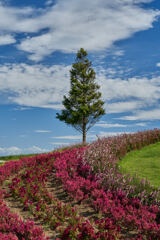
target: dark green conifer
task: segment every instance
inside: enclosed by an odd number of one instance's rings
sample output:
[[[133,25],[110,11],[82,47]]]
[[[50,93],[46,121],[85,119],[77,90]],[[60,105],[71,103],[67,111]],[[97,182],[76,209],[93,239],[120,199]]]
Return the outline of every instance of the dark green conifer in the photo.
[[[64,96],[63,104],[65,109],[62,110],[61,114],[57,113],[56,117],[60,120],[65,122],[65,123],[73,126],[76,130],[80,131],[83,135],[83,143],[86,144],[86,134],[89,129],[99,120],[101,116],[105,114],[105,110],[103,108],[104,102],[100,99],[102,94],[98,91],[100,86],[95,83],[95,71],[91,67],[91,62],[87,58],[88,53],[82,47],[77,54],[76,60],[74,64],[72,64],[72,68],[70,72],[70,83],[71,85],[68,97]]]

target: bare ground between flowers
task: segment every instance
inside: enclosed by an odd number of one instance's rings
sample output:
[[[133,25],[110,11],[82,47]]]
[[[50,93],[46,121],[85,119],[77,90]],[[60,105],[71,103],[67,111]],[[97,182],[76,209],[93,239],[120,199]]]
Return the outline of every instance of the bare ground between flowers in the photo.
[[[84,217],[84,219],[89,219],[93,218],[98,215],[97,214],[94,209],[86,204],[87,203],[80,204],[70,198],[68,194],[64,191],[62,185],[59,180],[57,180],[53,175],[49,177],[48,176],[48,181],[46,183],[46,187],[47,189],[52,195],[63,203],[67,203],[76,208],[79,214],[79,216]],[[35,219],[33,215],[28,211],[24,211],[23,209],[23,205],[19,200],[18,198],[10,197],[6,197],[5,200],[6,205],[10,208],[11,212],[18,214],[19,217],[23,220],[29,220],[34,221],[37,226],[41,224],[45,235],[50,237],[50,240],[55,239],[58,237],[58,232],[54,231],[50,229],[46,226],[43,226],[43,221],[42,221]],[[7,192],[9,192],[8,183],[16,176],[13,176],[4,182],[3,187],[3,189]]]
[[[97,213],[90,205],[84,202],[80,203],[72,199],[63,188],[62,183],[51,174],[48,178],[48,180],[46,183],[46,187],[49,192],[56,198],[65,204],[69,204],[77,209],[79,216],[83,217],[85,220],[89,220],[94,219],[98,217],[99,219],[103,216],[102,215],[101,213]],[[23,206],[20,202],[18,198],[10,197],[6,197],[8,198],[5,198],[6,205],[10,208],[11,212],[18,214],[19,217],[24,220],[32,220],[37,226],[41,225],[43,229],[43,231],[45,235],[50,237],[50,240],[54,240],[59,237],[59,235],[58,231],[51,230],[49,227],[43,225],[43,221],[35,219],[33,215],[28,211],[23,211]],[[123,229],[123,234],[121,234],[121,237],[125,239],[133,239],[135,235],[135,232],[128,232],[127,229]],[[12,181],[13,175],[11,178],[6,181],[3,185],[3,189],[9,192],[8,186],[8,182]]]
[[[100,219],[105,216],[102,215],[104,214],[98,213],[88,204],[84,202],[81,203],[81,204],[69,197],[69,195],[64,190],[60,181],[52,176],[50,176],[47,183],[47,188],[49,191],[51,193],[57,198],[61,201],[65,203],[68,203],[72,205],[72,207],[76,207],[80,216],[84,218],[89,220],[94,219],[100,218],[98,219]],[[129,231],[125,228],[123,228],[122,231],[121,237],[127,240],[131,239],[132,238],[133,240],[137,232],[133,231]]]
[[[43,223],[42,221],[35,219],[35,217],[28,211],[24,211],[23,209],[23,205],[19,200],[18,198],[15,198],[11,196],[12,197],[7,197],[4,199],[7,206],[10,210],[12,213],[16,213],[23,221],[28,221],[26,220],[34,221],[35,225],[38,226],[42,226],[45,236],[49,236],[50,238],[50,240],[52,240],[56,239],[56,233],[55,233],[45,226],[42,225]],[[8,178],[7,183],[5,182],[3,186],[3,189],[7,191],[5,192],[9,192],[8,186],[7,186],[9,181],[10,182],[13,177],[9,179]]]

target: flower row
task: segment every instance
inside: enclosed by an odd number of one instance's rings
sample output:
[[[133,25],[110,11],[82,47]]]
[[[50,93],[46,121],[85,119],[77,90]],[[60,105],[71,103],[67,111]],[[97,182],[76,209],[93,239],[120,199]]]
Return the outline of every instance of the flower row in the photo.
[[[15,161],[9,162],[0,167],[0,185],[11,175],[16,174],[10,185],[10,190],[14,196],[18,196],[19,200],[23,203],[24,210],[29,210],[34,216],[43,220],[43,222],[60,233],[59,239],[117,239],[127,239],[126,231],[134,231],[133,239],[160,239],[160,219],[159,200],[160,192],[155,190],[148,182],[139,182],[135,179],[121,174],[117,166],[117,161],[130,150],[137,149],[160,140],[160,130],[156,129],[154,130],[146,131],[133,134],[126,134],[116,137],[100,139],[87,147],[79,148],[74,148],[69,150],[31,157],[24,158],[19,161]],[[91,221],[90,222],[79,216],[77,211],[68,204],[63,204],[48,192],[46,184],[50,175],[62,182],[65,191],[80,204],[84,202],[90,206],[94,207],[97,212],[101,212],[104,216],[103,218]],[[21,229],[16,230],[15,226],[12,223],[11,218],[6,213],[6,218],[7,224],[1,223],[0,238],[13,240],[18,239],[32,239],[36,240],[41,239],[46,239],[43,234],[42,230],[32,231],[35,227],[33,221],[32,224],[22,222],[22,231],[25,237],[21,237]],[[3,222],[5,218],[0,211],[0,216]],[[14,223],[20,220],[14,216]],[[4,194],[0,191],[1,199]],[[26,232],[29,228],[30,235]],[[25,227],[29,225],[33,227]],[[11,214],[8,209],[8,214]],[[135,186],[133,184],[137,181]]]
[[[35,164],[34,167],[27,168],[12,179],[10,186],[10,191],[14,197],[18,197],[23,204],[24,210],[28,210],[37,218],[43,220],[43,223],[48,225],[51,229],[55,230],[59,233],[60,239],[99,239],[115,239],[119,234],[119,227],[115,226],[113,221],[106,218],[99,219],[99,221],[94,221],[90,222],[79,216],[77,211],[72,207],[68,204],[63,204],[53,196],[49,193],[46,187],[47,177],[53,173],[54,165],[54,160],[51,159],[46,162],[45,161],[40,163]],[[59,153],[54,153],[54,159],[56,155]],[[72,150],[73,152],[78,150]],[[74,174],[72,171],[71,175]],[[74,163],[76,164],[76,160]]]
[[[7,162],[4,165],[0,166],[0,239],[5,240],[19,240],[17,239],[26,240],[46,240],[50,238],[46,237],[45,236],[41,226],[37,227],[33,221],[24,221],[16,214],[11,213],[10,209],[7,207],[3,198],[7,196],[7,192],[3,190],[2,186],[3,182],[13,175],[17,173],[21,170],[27,167],[32,166],[34,167],[38,162],[42,162],[46,161],[52,157],[52,154],[48,154],[46,155],[42,155],[36,156],[33,158],[24,158],[20,160]]]
[[[131,230],[137,232],[137,238],[140,234],[147,238],[150,237],[153,239],[157,239],[160,238],[160,218],[159,220],[160,212],[159,207],[155,205],[148,206],[142,204],[138,198],[128,198],[124,192],[120,190],[114,191],[108,190],[107,192],[102,188],[100,178],[96,178],[93,173],[91,169],[89,169],[89,165],[83,165],[82,157],[84,149],[78,149],[80,150],[73,149],[75,150],[54,154],[55,161],[53,163],[54,167],[56,170],[55,176],[62,181],[64,188],[69,193],[71,197],[76,199],[79,201],[86,201],[90,203],[97,211],[101,211],[107,217],[123,229],[125,227],[128,231]]]
[[[25,222],[19,218],[17,214],[15,214],[11,213],[9,209],[6,205],[1,199],[0,202],[0,239],[3,240],[16,240],[20,239],[25,240],[47,240],[48,238],[44,236],[43,232],[41,227],[36,227],[34,223],[31,221],[27,221]]]
[[[83,159],[83,164],[89,165],[94,173],[101,178],[102,185],[107,190],[116,191],[120,190],[125,192],[128,197],[135,197],[140,199],[143,203],[148,204],[156,204],[160,205],[159,200],[160,202],[160,191],[155,189],[148,181],[144,180],[141,181],[137,176],[133,177],[121,173],[117,163],[126,153],[132,150],[140,149],[144,146],[160,141],[160,130],[154,129],[155,130],[150,130],[136,133],[132,134],[123,134],[119,136],[99,139],[91,144],[84,152]]]

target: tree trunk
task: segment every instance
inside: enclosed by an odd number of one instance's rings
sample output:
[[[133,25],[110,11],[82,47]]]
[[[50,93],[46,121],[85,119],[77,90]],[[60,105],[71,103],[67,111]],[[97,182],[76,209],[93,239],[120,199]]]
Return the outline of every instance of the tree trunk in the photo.
[[[86,144],[86,123],[84,118],[83,123],[83,144]]]
[[[86,144],[86,131],[83,131],[83,144]]]

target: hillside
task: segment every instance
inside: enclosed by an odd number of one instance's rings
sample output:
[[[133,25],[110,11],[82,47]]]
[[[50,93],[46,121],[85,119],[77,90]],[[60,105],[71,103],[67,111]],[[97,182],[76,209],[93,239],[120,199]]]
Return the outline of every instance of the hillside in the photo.
[[[0,217],[0,240],[8,239],[13,240],[20,239],[35,240],[58,239],[100,239],[160,239],[160,215],[159,204],[160,192],[146,181],[140,182],[133,177],[122,174],[117,164],[128,152],[147,146],[160,141],[160,130],[156,129],[148,131],[138,132],[134,134],[126,134],[116,137],[104,138],[83,147],[67,149],[62,151],[22,158],[18,160],[6,162],[4,165],[0,166]]]

